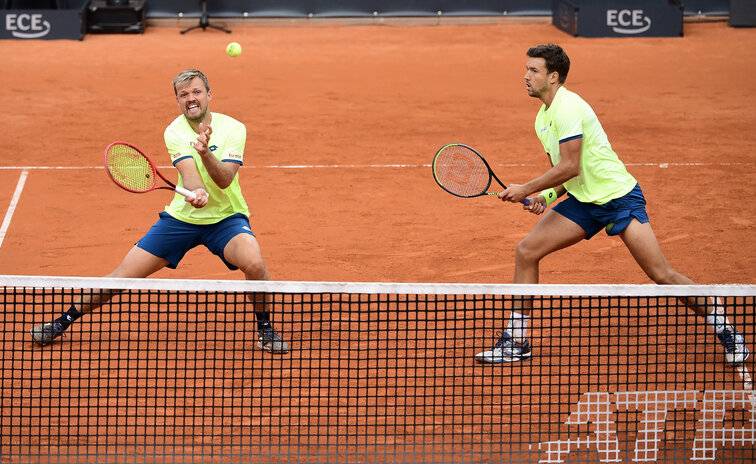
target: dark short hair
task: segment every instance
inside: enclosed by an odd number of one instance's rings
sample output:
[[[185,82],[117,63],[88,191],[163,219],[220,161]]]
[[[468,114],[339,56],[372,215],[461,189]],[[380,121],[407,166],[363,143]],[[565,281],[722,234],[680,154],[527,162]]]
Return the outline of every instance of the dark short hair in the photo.
[[[545,60],[547,72],[557,72],[559,75],[559,82],[563,84],[567,77],[570,66],[570,61],[568,56],[560,46],[553,44],[549,44],[547,45],[541,45],[531,48],[527,51],[527,56],[534,58],[544,58]]]
[[[201,79],[207,91],[211,90],[209,84],[207,77],[200,71],[195,69],[188,69],[183,71],[182,71],[173,79],[172,83],[174,88],[174,91],[177,95],[177,88],[187,84],[197,77]]]

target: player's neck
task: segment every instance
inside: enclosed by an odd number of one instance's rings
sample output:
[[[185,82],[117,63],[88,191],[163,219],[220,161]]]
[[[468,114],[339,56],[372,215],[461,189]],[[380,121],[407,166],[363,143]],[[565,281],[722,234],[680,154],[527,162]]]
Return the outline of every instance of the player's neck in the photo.
[[[547,111],[552,103],[558,90],[564,85],[562,84],[557,84],[552,87],[540,97],[541,101],[545,104]]]
[[[212,113],[208,110],[205,116],[200,120],[191,120],[187,119],[187,121],[194,131],[199,135],[199,125],[202,124],[206,127],[210,126],[212,121]]]

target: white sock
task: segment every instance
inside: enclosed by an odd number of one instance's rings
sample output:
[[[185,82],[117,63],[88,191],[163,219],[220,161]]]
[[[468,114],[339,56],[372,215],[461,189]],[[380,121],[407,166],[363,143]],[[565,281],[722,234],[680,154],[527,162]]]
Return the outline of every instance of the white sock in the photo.
[[[719,334],[726,330],[732,327],[727,317],[724,315],[725,311],[723,307],[717,305],[706,317],[707,324],[709,324],[714,330],[716,334]]]
[[[514,339],[518,341],[522,341],[526,339],[527,335],[527,329],[529,318],[529,316],[520,313],[512,310],[508,325],[507,330]]]

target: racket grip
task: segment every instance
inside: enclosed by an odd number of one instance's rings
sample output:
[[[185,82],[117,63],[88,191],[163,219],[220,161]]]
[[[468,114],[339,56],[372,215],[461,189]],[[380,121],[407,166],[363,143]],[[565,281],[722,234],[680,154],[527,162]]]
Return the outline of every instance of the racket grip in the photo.
[[[529,206],[530,204],[530,199],[528,198],[526,198],[521,201],[525,206]]]
[[[186,189],[180,186],[176,186],[175,188],[176,192],[177,192],[192,200],[196,198],[196,196],[193,192]]]

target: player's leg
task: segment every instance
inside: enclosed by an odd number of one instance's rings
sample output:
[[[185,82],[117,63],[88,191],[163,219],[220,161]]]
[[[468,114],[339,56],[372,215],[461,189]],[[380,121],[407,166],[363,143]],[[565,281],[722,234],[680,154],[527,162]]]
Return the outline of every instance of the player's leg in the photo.
[[[158,257],[147,251],[134,245],[124,258],[117,268],[105,277],[120,278],[145,278],[162,269],[170,264],[166,259]],[[115,294],[120,293],[117,289],[109,292],[105,291],[95,295],[85,295],[77,301],[76,305],[81,313],[85,313],[90,312],[110,300]]]
[[[517,246],[515,252],[515,270],[513,283],[539,283],[539,263],[546,256],[554,252],[575,244],[586,238],[586,232],[581,226],[554,210],[550,210],[535,226],[532,230]]]
[[[84,314],[98,308],[110,300],[115,294],[120,293],[116,290],[103,290],[98,292],[87,291],[70,306],[67,311],[53,321],[33,328],[30,332],[34,341],[43,346],[49,344],[56,338],[60,337],[70,325]],[[106,277],[131,278],[142,278],[150,275],[169,264],[167,260],[156,256],[134,245],[127,254],[117,268]]]
[[[619,235],[636,261],[650,279],[658,284],[665,285],[691,285],[695,284],[692,280],[673,269],[666,260],[657,239],[649,222],[643,223],[634,218],[629,224]],[[690,309],[706,319],[707,323],[711,326],[725,349],[728,362],[735,364],[742,363],[750,354],[743,337],[726,318],[724,308],[716,301],[702,297],[697,298],[687,298],[683,301]]]
[[[657,239],[649,222],[642,223],[634,218],[619,235],[636,261],[649,278],[658,284],[681,285],[688,285],[695,284],[692,280],[674,270],[669,264],[664,256]]]
[[[544,257],[554,252],[572,245],[586,238],[586,232],[581,226],[554,210],[549,210],[533,229],[517,246],[515,252],[515,266],[514,283],[534,284],[539,282],[539,264]],[[506,328],[493,348],[475,355],[476,360],[480,362],[495,363],[508,362],[529,359],[531,354],[529,343],[527,339],[527,331],[532,303],[532,299],[527,297],[514,297],[509,321]]]
[[[254,235],[250,233],[239,233],[229,240],[223,249],[223,259],[243,272],[247,280],[270,280],[270,276],[262,255],[260,246]],[[246,296],[251,303],[256,316],[258,331],[258,346],[266,351],[283,354],[288,352],[288,344],[276,333],[271,324],[269,308],[270,302],[270,295],[263,293],[250,293]]]
[[[195,226],[176,219],[164,212],[160,212],[158,220],[126,255],[119,265],[108,277],[133,278],[144,278],[167,266],[175,268],[186,252],[194,246],[200,229]],[[37,343],[45,345],[62,334],[65,329],[83,314],[97,308],[104,303],[110,300],[118,291],[112,291],[94,295],[90,293],[80,298],[60,317],[51,323],[36,327],[31,330],[32,336]]]
[[[242,233],[234,236],[223,249],[223,255],[225,260],[241,270],[244,274],[247,280],[270,280],[270,275],[263,258],[260,246],[254,235]]]

